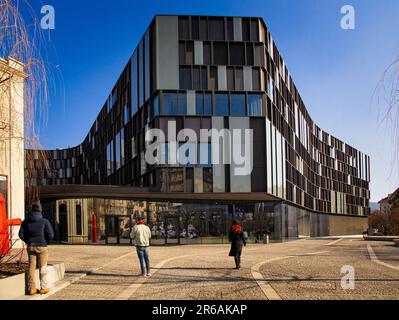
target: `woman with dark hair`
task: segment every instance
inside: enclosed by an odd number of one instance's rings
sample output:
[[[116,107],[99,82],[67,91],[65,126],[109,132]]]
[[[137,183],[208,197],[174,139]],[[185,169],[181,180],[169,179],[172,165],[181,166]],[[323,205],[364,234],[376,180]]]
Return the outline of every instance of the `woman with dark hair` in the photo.
[[[243,233],[243,229],[241,225],[235,220],[233,220],[233,223],[229,233],[229,240],[231,243],[231,249],[229,255],[230,256],[234,257],[236,266],[235,270],[236,269],[240,269],[241,257],[242,249],[243,245],[246,246],[246,242]]]

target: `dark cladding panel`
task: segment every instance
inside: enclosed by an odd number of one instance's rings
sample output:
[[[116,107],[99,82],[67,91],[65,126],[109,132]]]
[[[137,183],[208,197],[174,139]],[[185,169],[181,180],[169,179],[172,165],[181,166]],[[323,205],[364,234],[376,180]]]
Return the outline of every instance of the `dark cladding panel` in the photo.
[[[137,62],[138,58],[137,57],[137,51],[135,51],[132,57],[131,62],[131,102],[132,108],[131,106],[132,111],[132,115],[133,115],[137,112],[138,108],[138,66]]]

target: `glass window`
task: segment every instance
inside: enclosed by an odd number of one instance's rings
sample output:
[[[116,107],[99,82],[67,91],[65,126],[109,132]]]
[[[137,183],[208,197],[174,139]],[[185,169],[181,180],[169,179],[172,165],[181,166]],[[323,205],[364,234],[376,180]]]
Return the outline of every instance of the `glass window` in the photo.
[[[192,88],[192,81],[191,68],[189,67],[181,67],[180,70],[180,89],[191,90]]]
[[[210,67],[209,87],[210,90],[217,90],[218,86],[217,81],[217,67]]]
[[[179,93],[178,96],[178,104],[177,115],[187,115],[187,94],[185,93]]]
[[[204,111],[203,109],[204,101],[204,97],[202,93],[196,93],[196,115],[203,115]]]
[[[203,45],[203,64],[207,65],[211,65],[212,64],[211,59],[211,47],[209,42],[204,42]]]
[[[234,39],[234,27],[233,18],[228,18],[227,21],[227,32],[228,40],[233,41]]]
[[[208,167],[212,166],[212,150],[211,143],[200,143],[199,146],[199,163],[201,166],[202,167]]]
[[[192,168],[186,168],[186,186],[185,191],[188,192],[194,192],[194,169]]]
[[[120,132],[120,141],[121,157],[121,165],[123,166],[125,163],[125,155],[124,138],[124,128],[122,128]]]
[[[198,40],[199,38],[199,18],[197,17],[192,17],[192,39],[194,40]]]
[[[224,94],[216,93],[215,96],[215,115],[218,116],[228,116],[229,114],[228,95],[229,94]]]
[[[189,39],[189,17],[179,17],[179,38],[182,39]]]
[[[160,114],[159,107],[159,99],[158,95],[153,98],[153,115],[156,116]]]
[[[144,102],[144,47],[143,40],[142,40],[139,45],[139,60],[138,58],[139,64],[139,91],[138,95],[139,99],[139,108],[141,108],[143,106]]]
[[[112,174],[113,172],[113,168],[114,154],[113,150],[114,151],[113,147],[114,145],[114,141],[111,141],[107,146],[107,174],[108,176]]]
[[[136,157],[137,155],[136,141],[134,137],[131,140],[131,145],[132,155],[132,159]]]
[[[264,64],[264,55],[263,44],[255,44],[254,59],[254,65],[259,66],[263,66]]]
[[[245,47],[243,43],[230,43],[230,64],[233,65],[245,65]]]
[[[76,235],[82,235],[82,212],[81,207],[80,205],[76,205]]]
[[[169,176],[169,180],[168,178],[169,184],[169,192],[184,192],[184,168],[171,168],[168,170]]]
[[[254,91],[260,91],[260,73],[259,68],[253,68],[252,71],[252,87]]]
[[[231,97],[231,115],[234,116],[246,116],[245,96],[245,94],[232,94]]]
[[[203,192],[205,193],[209,193],[213,192],[213,172],[212,168],[204,168],[203,171]]]
[[[206,90],[208,89],[208,74],[207,67],[201,67],[201,81],[202,85],[201,89]]]
[[[145,33],[144,42],[144,59],[145,67],[144,71],[145,85],[145,95],[144,102],[147,101],[150,97],[150,41],[149,30]]]
[[[247,18],[243,18],[242,21],[242,35],[243,33],[242,40],[245,41],[250,41],[250,26],[249,19]]]
[[[176,114],[177,108],[177,93],[164,93],[163,96],[163,114],[166,115],[172,115]]]
[[[227,67],[227,88],[228,90],[233,91],[235,90],[234,83],[234,68],[230,67]]]
[[[184,65],[185,63],[186,65],[185,54],[185,43],[184,41],[180,41],[179,44],[179,63]]]
[[[249,66],[253,66],[254,64],[254,57],[253,44],[251,43],[247,43],[246,45],[246,49],[247,65]]]
[[[200,68],[198,67],[193,67],[193,88],[194,90],[198,90],[201,89],[201,83],[200,72]]]
[[[115,145],[116,161],[116,169],[117,171],[120,167],[121,165],[121,150],[120,148],[121,144],[120,133],[118,133],[116,137]]]
[[[248,115],[251,116],[263,116],[262,107],[262,95],[249,94],[248,97]]]
[[[224,18],[216,17],[212,17],[214,18],[209,18],[209,32],[210,40],[225,40],[225,35],[224,37],[225,32],[224,27]]]
[[[204,96],[204,115],[211,115],[213,114],[212,107],[212,94],[210,93],[205,93]]]
[[[238,91],[243,91],[244,89],[243,68],[236,68],[235,73],[235,89]]]
[[[197,164],[197,155],[196,144],[194,143],[179,143],[178,150],[178,154],[177,163],[181,166],[192,166]]]
[[[199,32],[200,40],[208,40],[208,29],[207,18],[205,17],[201,17],[200,19]]]
[[[129,109],[128,105],[125,105],[124,110],[124,124],[126,125],[128,123],[129,119]]]
[[[259,41],[258,23],[258,20],[256,20],[252,19],[250,23],[250,41],[256,42],[254,41]]]
[[[138,108],[138,94],[137,71],[138,73],[137,64],[137,52],[134,52],[131,63],[131,92],[132,98],[131,96],[132,111],[132,115],[133,115],[137,112]]]
[[[214,43],[214,64],[217,65],[228,65],[228,50],[227,43],[223,42],[218,42]]]
[[[194,62],[194,43],[192,42],[187,42],[186,45],[185,60],[185,64],[192,65]]]

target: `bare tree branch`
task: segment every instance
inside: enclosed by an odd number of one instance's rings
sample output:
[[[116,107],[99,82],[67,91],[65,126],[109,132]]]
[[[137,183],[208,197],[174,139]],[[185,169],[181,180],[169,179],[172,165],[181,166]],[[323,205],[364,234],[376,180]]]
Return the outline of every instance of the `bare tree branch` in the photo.
[[[47,43],[40,27],[40,22],[28,0],[0,0],[0,58],[6,59],[11,57],[23,63],[25,73],[29,75],[25,82],[23,97],[12,97],[10,93],[13,85],[12,74],[0,68],[0,101],[10,101],[14,99],[23,98],[24,104],[23,116],[24,122],[22,129],[19,121],[13,121],[22,115],[15,114],[15,110],[4,110],[0,105],[0,154],[6,143],[1,143],[13,139],[20,139],[25,143],[25,148],[42,150],[43,148],[40,143],[40,128],[44,126],[46,122],[48,101],[48,88],[47,81],[49,72],[47,60],[43,55],[47,54]],[[29,201],[31,193],[37,193],[30,188],[32,176],[31,170],[25,169],[27,191],[26,200]],[[43,168],[48,169],[45,153],[39,150],[40,156],[35,161],[42,162]],[[19,136],[20,132],[24,132],[24,136]]]
[[[384,108],[383,115],[381,119],[381,123],[386,125],[391,133],[393,142],[393,155],[391,169],[391,175],[396,174],[395,178],[399,177],[399,57],[389,65],[383,73],[381,79],[378,84],[373,95],[377,97],[377,103],[382,103]]]

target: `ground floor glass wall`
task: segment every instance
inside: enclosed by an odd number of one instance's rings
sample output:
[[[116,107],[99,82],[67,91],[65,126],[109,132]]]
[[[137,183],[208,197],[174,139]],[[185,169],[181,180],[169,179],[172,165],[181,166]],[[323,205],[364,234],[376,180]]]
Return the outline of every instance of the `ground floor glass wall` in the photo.
[[[283,203],[274,202],[256,203],[183,203],[161,202],[133,201],[102,199],[70,199],[46,203],[45,207],[45,214],[51,221],[56,231],[56,240],[62,242],[91,242],[93,238],[93,221],[96,222],[98,241],[107,244],[131,244],[129,237],[131,229],[140,217],[144,217],[152,232],[152,244],[166,244],[228,243],[228,233],[233,220],[237,220],[243,225],[250,242],[257,243],[262,243],[268,234],[271,241],[283,241],[309,237],[329,236],[332,232],[338,235],[351,234],[361,234],[367,227],[367,218],[319,214],[302,209]]]

